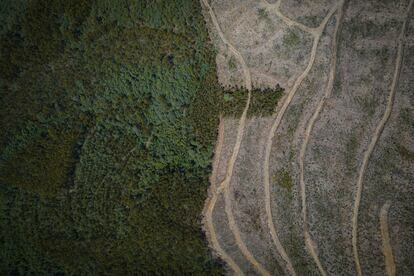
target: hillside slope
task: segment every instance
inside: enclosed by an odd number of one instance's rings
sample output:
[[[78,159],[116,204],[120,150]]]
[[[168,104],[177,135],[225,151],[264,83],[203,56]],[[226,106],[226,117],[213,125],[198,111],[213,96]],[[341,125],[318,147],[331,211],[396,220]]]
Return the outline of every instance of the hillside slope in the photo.
[[[205,218],[205,225],[213,223],[216,239],[221,242],[215,245],[208,234],[213,251],[218,244],[232,263],[228,268],[230,273],[236,268],[244,274],[334,275],[410,275],[414,273],[413,259],[414,237],[412,226],[414,190],[410,184],[414,181],[413,144],[413,103],[414,73],[412,64],[414,31],[413,1],[283,1],[249,1],[230,0],[226,1],[203,1],[204,12],[213,41],[218,51],[216,58],[218,78],[223,85],[243,84],[248,70],[253,87],[268,87],[278,84],[285,89],[285,95],[274,108],[273,116],[251,118],[242,125],[243,134],[239,149],[234,142],[240,121],[223,117],[223,140],[220,152],[216,152],[214,161],[220,164],[213,168],[212,187],[232,175],[227,191],[217,191],[217,203],[210,216]],[[229,44],[241,55],[236,57]],[[241,57],[245,65],[239,63]]]

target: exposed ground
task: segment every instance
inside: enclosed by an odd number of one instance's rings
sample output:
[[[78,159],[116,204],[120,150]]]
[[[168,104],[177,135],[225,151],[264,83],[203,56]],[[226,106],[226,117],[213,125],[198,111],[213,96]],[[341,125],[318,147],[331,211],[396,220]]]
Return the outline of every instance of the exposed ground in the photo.
[[[414,153],[413,89],[414,85],[414,31],[413,0],[389,1],[265,1],[213,1],[201,0],[212,39],[218,51],[216,60],[219,80],[223,86],[243,85],[250,91],[252,86],[269,87],[279,84],[285,88],[285,94],[271,117],[246,119],[250,97],[246,100],[245,110],[238,120],[226,118],[221,119],[211,182],[210,195],[204,211],[204,225],[211,246],[215,253],[228,264],[229,273],[270,275],[414,275],[413,187]]]

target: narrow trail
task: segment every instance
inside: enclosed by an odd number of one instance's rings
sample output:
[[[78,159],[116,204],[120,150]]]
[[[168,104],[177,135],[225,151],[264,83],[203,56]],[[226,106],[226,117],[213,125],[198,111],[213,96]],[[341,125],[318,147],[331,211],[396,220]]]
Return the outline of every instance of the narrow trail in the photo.
[[[271,275],[254,257],[243,242],[236,222],[233,214],[231,205],[230,188],[231,177],[232,177],[234,167],[240,148],[244,132],[246,122],[247,112],[250,104],[252,84],[251,81],[251,76],[248,68],[242,56],[228,41],[225,37],[218,23],[213,10],[207,1],[208,0],[202,0],[202,2],[207,8],[213,23],[220,37],[223,42],[237,58],[242,66],[246,87],[249,91],[245,107],[241,116],[238,127],[235,146],[234,146],[232,154],[227,166],[225,178],[213,195],[208,208],[209,212],[213,210],[219,193],[224,190],[225,210],[229,223],[229,227],[235,237],[236,243],[244,256],[262,275]],[[208,224],[213,224],[211,217],[210,220],[206,219]],[[240,268],[239,271],[234,271],[241,273]]]
[[[397,54],[394,73],[390,91],[387,102],[386,110],[381,120],[378,124],[368,147],[364,155],[361,167],[360,168],[357,183],[356,185],[357,189],[355,197],[352,222],[352,242],[354,259],[356,266],[357,274],[361,276],[362,275],[362,271],[359,258],[357,245],[358,215],[362,193],[364,176],[369,160],[379,138],[390,116],[392,109],[401,70],[403,55],[403,41],[407,23],[414,0],[410,0],[409,4],[406,10],[407,11],[399,36]]]
[[[248,67],[247,66],[243,57],[225,37],[219,25],[214,12],[207,0],[201,0],[208,10],[210,16],[219,36],[222,41],[236,57],[239,61],[242,66],[243,73],[244,75],[246,88],[250,91],[252,88],[251,82],[251,78]],[[250,98],[250,93],[249,92],[248,103]],[[247,103],[246,106],[248,107]]]
[[[318,28],[313,28],[303,25],[303,24],[293,20],[283,14],[280,10],[280,6],[282,1],[280,0],[273,4],[270,3],[266,0],[262,0],[262,1],[267,8],[274,11],[275,14],[281,19],[290,27],[296,27],[300,29],[305,32],[309,33],[315,36],[315,37],[318,36],[318,32],[319,32]]]
[[[264,179],[265,201],[265,206],[268,225],[272,239],[279,253],[286,264],[288,270],[291,275],[296,275],[296,274],[291,261],[279,239],[273,221],[273,217],[271,207],[270,182],[269,168],[270,166],[269,162],[273,139],[277,130],[286,111],[298,89],[303,80],[306,78],[314,63],[317,49],[322,33],[329,19],[337,9],[338,7],[344,1],[340,1],[339,3],[335,4],[318,28],[315,29],[318,31],[312,32],[315,36],[308,65],[307,66],[304,71],[298,78],[289,92],[279,112],[274,115],[274,120],[268,135],[265,150],[263,171]],[[279,8],[281,2],[280,0],[275,4],[276,8],[276,13],[279,17],[281,15]],[[298,26],[299,23],[295,24],[293,20],[290,25]]]
[[[334,37],[332,41],[332,55],[329,74],[329,77],[324,96],[320,100],[316,109],[308,123],[304,135],[304,139],[300,151],[299,156],[300,178],[300,193],[302,201],[302,215],[304,227],[304,235],[307,248],[310,254],[314,260],[320,272],[324,276],[328,275],[327,274],[320,261],[315,244],[311,237],[308,227],[308,220],[306,198],[306,189],[304,177],[304,160],[311,133],[315,123],[319,117],[321,111],[327,99],[331,96],[335,77],[337,60],[338,36],[343,18],[343,2],[339,8],[336,24],[334,32]]]
[[[205,205],[205,209],[203,212],[207,228],[207,233],[210,240],[213,248],[216,252],[229,266],[237,275],[244,275],[242,271],[238,265],[234,261],[221,247],[216,234],[212,216],[214,209],[216,203],[218,198],[216,183],[217,171],[219,167],[220,163],[220,158],[222,150],[224,139],[224,123],[222,118],[220,118],[218,133],[218,137],[216,146],[215,151],[215,155],[213,163],[212,175],[210,177],[210,183],[211,183],[209,199],[207,201]]]
[[[385,260],[385,263],[387,276],[394,276],[396,275],[396,271],[393,253],[390,238],[388,223],[388,213],[391,203],[392,202],[388,201],[382,206],[380,213],[380,226],[382,241],[382,247]]]
[[[205,213],[205,219],[209,233],[210,240],[212,244],[212,246],[216,252],[222,259],[223,261],[227,263],[230,268],[234,271],[236,275],[244,275],[244,274],[241,269],[234,261],[224,250],[220,245],[219,241],[218,241],[213,222],[212,215],[216,203],[218,198],[218,194],[215,193],[212,197],[208,203],[208,205],[207,209]]]

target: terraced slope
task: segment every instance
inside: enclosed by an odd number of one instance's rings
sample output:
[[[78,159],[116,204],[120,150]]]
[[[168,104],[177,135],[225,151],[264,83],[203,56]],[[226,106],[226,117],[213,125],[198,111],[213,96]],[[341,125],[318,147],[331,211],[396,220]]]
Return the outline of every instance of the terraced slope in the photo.
[[[218,144],[215,156],[216,165],[213,169],[211,194],[206,206],[215,203],[205,214],[206,230],[213,250],[229,264],[229,271],[237,274],[342,275],[409,275],[414,273],[412,220],[414,192],[412,185],[414,168],[413,147],[414,127],[413,120],[414,56],[414,18],[412,9],[413,1],[332,1],[328,0],[308,1],[211,1],[203,0],[206,20],[210,28],[210,34],[218,50],[216,59],[219,79],[223,85],[245,85],[249,90],[253,87],[271,87],[278,83],[287,91],[271,117],[244,119],[243,114],[239,120],[222,117]],[[223,191],[216,186],[224,182]]]

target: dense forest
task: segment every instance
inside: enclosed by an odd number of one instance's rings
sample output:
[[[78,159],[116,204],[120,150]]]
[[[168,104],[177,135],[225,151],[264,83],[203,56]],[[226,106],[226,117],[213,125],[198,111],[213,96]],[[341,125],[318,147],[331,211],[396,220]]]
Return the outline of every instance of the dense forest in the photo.
[[[215,275],[224,273],[221,264],[212,257],[201,229],[201,211],[206,197],[213,149],[216,137],[219,114],[238,117],[248,92],[243,88],[222,89],[217,82],[214,51],[202,16],[200,2],[191,0],[96,0],[92,1],[74,0],[5,0],[0,3],[0,159],[0,271],[1,275],[18,274],[196,274]],[[250,116],[270,114],[282,92],[281,88],[271,89],[254,89]]]

